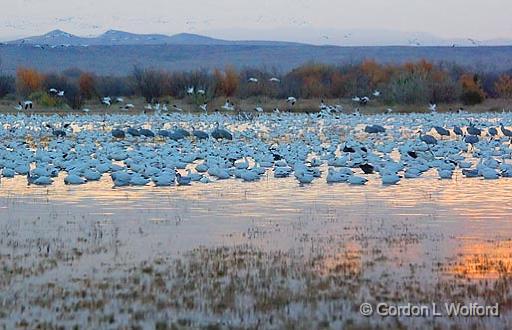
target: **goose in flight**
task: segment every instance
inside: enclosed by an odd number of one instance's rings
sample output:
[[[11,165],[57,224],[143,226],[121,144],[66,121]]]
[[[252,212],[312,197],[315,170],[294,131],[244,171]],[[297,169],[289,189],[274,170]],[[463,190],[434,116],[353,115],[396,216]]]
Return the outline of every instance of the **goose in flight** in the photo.
[[[479,46],[480,45],[479,41],[472,38],[468,38],[467,40],[473,45],[475,46]]]

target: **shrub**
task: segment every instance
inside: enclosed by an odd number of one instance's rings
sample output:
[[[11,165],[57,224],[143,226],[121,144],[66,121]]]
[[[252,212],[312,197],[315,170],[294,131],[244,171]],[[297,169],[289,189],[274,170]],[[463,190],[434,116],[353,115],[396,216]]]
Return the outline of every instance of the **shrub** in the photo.
[[[383,100],[389,103],[394,103],[417,104],[431,102],[453,102],[459,97],[461,89],[457,83],[446,70],[441,69],[441,67],[432,65],[432,64],[423,60],[415,63],[406,63],[400,66],[387,66],[386,71],[390,78],[380,81],[380,87],[383,91]]]
[[[460,78],[460,82],[462,89],[461,100],[464,104],[469,105],[473,105],[481,103],[485,100],[485,94],[480,85],[478,77],[476,74],[471,74],[465,73]]]
[[[19,94],[23,96],[27,96],[32,93],[41,89],[43,85],[43,76],[37,71],[33,69],[23,68],[19,68],[17,71],[16,84],[16,88]]]
[[[390,103],[402,103],[406,104],[423,103],[427,103],[431,99],[432,91],[431,87],[421,76],[409,71],[401,72],[393,77],[383,95],[384,99]]]
[[[77,68],[68,68],[68,69],[63,70],[61,75],[67,78],[70,78],[74,80],[79,78],[82,74],[83,72],[81,69]]]
[[[498,97],[498,96],[495,89],[496,83],[498,80],[500,75],[498,73],[494,72],[487,72],[481,71],[477,73],[478,81],[479,85],[485,96],[486,97]]]
[[[96,89],[94,76],[92,74],[88,73],[82,73],[79,78],[78,81],[81,96],[86,99],[90,99],[97,94]]]
[[[501,75],[495,83],[495,91],[498,96],[504,98],[512,98],[512,78],[510,75],[504,74],[505,75]]]
[[[41,99],[38,103],[51,107],[57,106],[61,106],[65,103],[74,109],[78,109],[82,106],[83,98],[80,89],[80,77],[76,76],[77,71],[71,71],[67,72],[68,75],[51,73],[44,75],[43,79],[44,93],[38,94],[41,98]],[[53,88],[59,91],[64,91],[64,96],[60,97],[55,95],[48,95],[48,91]]]
[[[13,76],[7,75],[0,75],[0,98],[5,97],[7,94],[14,93],[16,89],[15,79]]]
[[[236,93],[240,98],[246,98],[256,96],[278,97],[280,90],[280,83],[272,82],[270,80],[271,77],[275,77],[280,76],[275,73],[275,69],[272,73],[263,69],[248,68],[244,68],[239,75],[239,86]],[[259,81],[256,83],[249,81],[250,78],[255,78]]]
[[[65,101],[72,109],[78,109],[81,107],[83,100],[80,90],[79,81],[79,77],[76,77],[77,70],[73,70],[66,73],[69,75],[51,73],[44,76],[43,83],[46,92],[48,92],[50,88],[54,88],[60,91],[64,91],[64,96],[60,97],[53,95],[52,98],[58,100],[60,100],[56,102],[50,99],[42,101],[51,104],[48,106],[55,106],[62,105]]]
[[[436,103],[448,103],[456,101],[461,93],[461,89],[457,82],[453,79],[444,71],[437,70],[433,73],[431,77],[432,95],[430,100]]]
[[[386,83],[389,79],[388,69],[382,66],[373,60],[367,60],[363,61],[361,65],[361,73],[365,76],[368,83],[368,87],[371,91],[375,89],[380,85]]]
[[[323,97],[327,95],[327,90],[325,86],[322,82],[320,77],[316,76],[308,76],[310,77],[305,77],[304,76],[302,85],[301,96],[308,98],[317,97]]]
[[[330,79],[331,73],[333,68],[327,65],[311,63],[304,65],[293,70],[287,75],[287,79],[298,80],[300,85],[299,95],[306,98],[313,97],[323,97],[328,96]]]
[[[100,97],[108,96],[130,96],[134,95],[135,91],[134,85],[132,80],[127,77],[105,76],[96,77],[95,83],[96,87],[96,91]]]
[[[139,67],[135,67],[133,71],[132,76],[138,91],[141,95],[145,98],[146,102],[151,103],[164,95],[165,91],[169,89],[169,76],[164,72],[151,69],[144,69]]]
[[[59,91],[65,91],[66,93],[66,89],[68,85],[68,78],[62,75],[55,73],[48,73],[43,76],[43,90],[47,92],[51,89],[53,88],[58,90]]]
[[[349,98],[355,96],[369,96],[375,102],[418,104],[428,102],[447,103],[459,100],[467,104],[481,103],[487,97],[503,97],[512,98],[512,73],[500,76],[494,72],[481,72],[477,75],[468,73],[464,67],[449,63],[433,64],[425,60],[400,64],[381,64],[371,59],[355,64],[333,65],[314,63],[304,64],[285,74],[263,68],[245,68],[239,71],[231,67],[211,72],[204,70],[174,72],[136,67],[130,75],[122,77],[110,76],[98,76],[76,69],[69,69],[59,74],[53,73],[42,75],[35,70],[23,68],[19,69],[15,80],[6,76],[0,76],[0,97],[16,88],[19,94],[25,96],[38,91],[47,91],[52,87],[65,92],[65,101],[72,107],[79,107],[83,100],[99,96],[131,96],[137,93],[145,98],[147,102],[153,102],[163,97],[186,98],[187,102],[200,104],[216,96],[248,98],[259,97],[285,98],[291,96],[302,98]],[[44,103],[53,106],[55,101],[43,93],[41,97]],[[378,88],[382,93],[379,98],[372,97],[371,93]],[[192,95],[187,94],[188,87],[194,87],[196,92]],[[270,77],[279,77],[281,82],[269,82]],[[249,82],[250,77],[258,78],[258,82]],[[196,93],[200,89],[205,90],[204,94]]]
[[[71,108],[76,109],[80,109],[83,103],[83,98],[80,92],[80,89],[77,81],[73,81],[73,82],[70,81],[67,86],[65,90],[65,94],[64,97],[66,101],[66,102]]]
[[[288,74],[284,76],[279,85],[280,88],[279,95],[280,98],[286,98],[290,96],[300,97],[301,86],[301,82]]]
[[[28,97],[34,102],[43,107],[59,107],[63,105],[64,103],[62,99],[63,98],[58,98],[54,96],[49,95],[47,92],[43,91],[36,91],[38,92],[31,93]]]
[[[188,87],[194,87],[196,91],[200,89],[204,89],[207,95],[202,97],[205,98],[213,96],[214,91],[212,87],[213,85],[213,79],[212,75],[205,70],[195,70],[190,72],[174,72],[169,74],[168,88],[167,93],[172,96],[178,98],[183,98],[188,96],[187,91]]]
[[[331,74],[330,81],[331,81],[329,94],[330,93],[332,97],[335,97],[340,98],[346,96],[348,93],[347,89],[348,83],[348,77],[341,72],[340,71],[336,71]]]
[[[229,97],[234,96],[239,87],[240,82],[239,77],[236,71],[233,67],[227,67],[223,74],[219,69],[215,69],[213,74],[215,83],[215,96],[224,96]]]
[[[370,88],[370,84],[369,77],[363,71],[360,65],[347,65],[343,66],[339,69],[345,78],[345,82],[344,86],[345,92],[342,96],[346,97],[369,95],[372,91],[372,88]]]

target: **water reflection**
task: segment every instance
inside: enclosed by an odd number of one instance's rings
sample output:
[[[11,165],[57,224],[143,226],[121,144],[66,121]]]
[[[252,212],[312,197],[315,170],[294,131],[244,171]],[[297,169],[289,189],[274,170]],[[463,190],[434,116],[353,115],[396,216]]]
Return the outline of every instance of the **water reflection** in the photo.
[[[327,184],[319,180],[308,186],[299,186],[294,179],[275,179],[269,176],[259,182],[245,183],[238,181],[219,181],[212,184],[162,188],[148,186],[112,189],[110,179],[106,176],[100,181],[81,186],[65,186],[60,179],[51,187],[27,186],[24,177],[2,180],[0,194],[0,216],[4,225],[14,219],[24,222],[40,219],[32,230],[36,230],[38,226],[59,226],[70,217],[106,221],[129,228],[125,238],[133,244],[134,240],[131,233],[140,225],[146,234],[138,238],[143,249],[136,251],[141,257],[153,252],[166,234],[177,238],[168,249],[177,252],[199,245],[226,243],[226,235],[231,235],[231,239],[253,227],[263,229],[270,224],[302,226],[302,231],[322,232],[326,227],[337,232],[345,225],[356,225],[385,222],[391,225],[403,222],[412,224],[427,234],[441,234],[457,241],[448,245],[457,247],[445,256],[471,255],[473,248],[475,253],[482,254],[482,249],[488,249],[493,255],[500,254],[493,245],[474,243],[462,238],[472,237],[480,241],[509,238],[512,233],[511,201],[503,198],[512,187],[512,180],[500,180],[498,185],[495,181],[460,179],[460,173],[451,180],[439,180],[428,174],[423,178],[403,181],[397,186],[382,187],[376,180],[371,180],[367,186],[357,187],[340,184]],[[294,248],[295,240],[278,232],[272,231],[266,234],[266,241],[274,241],[280,249]],[[332,218],[334,225],[322,224]],[[173,223],[173,227],[161,228],[167,223]],[[266,248],[274,248],[266,244],[260,244]],[[48,218],[55,219],[48,224]],[[147,245],[142,242],[154,242]]]

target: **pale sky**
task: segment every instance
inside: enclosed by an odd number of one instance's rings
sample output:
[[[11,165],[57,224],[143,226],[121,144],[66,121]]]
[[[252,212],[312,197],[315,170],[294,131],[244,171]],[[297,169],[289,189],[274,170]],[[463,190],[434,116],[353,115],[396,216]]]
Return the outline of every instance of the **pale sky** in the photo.
[[[405,32],[423,32],[443,38],[472,38],[481,40],[488,39],[512,38],[512,0],[337,0],[262,0],[256,1],[238,0],[192,1],[156,0],[0,0],[0,39],[5,40],[12,38],[43,34],[56,28],[80,35],[97,35],[109,29],[117,29],[138,33],[154,33],[173,34],[181,32],[188,32],[235,39],[282,39],[292,35],[296,42],[308,37],[306,31],[310,34],[324,34],[361,29],[370,30],[389,30]]]

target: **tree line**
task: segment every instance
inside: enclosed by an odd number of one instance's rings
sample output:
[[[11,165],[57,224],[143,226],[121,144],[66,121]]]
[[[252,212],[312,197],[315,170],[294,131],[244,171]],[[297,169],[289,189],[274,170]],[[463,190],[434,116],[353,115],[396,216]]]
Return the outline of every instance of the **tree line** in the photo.
[[[204,102],[217,97],[234,97],[242,99],[253,97],[285,98],[292,96],[299,98],[350,98],[356,96],[369,96],[376,91],[380,91],[379,101],[386,104],[424,104],[428,102],[441,103],[461,102],[468,105],[480,103],[487,98],[512,98],[512,71],[499,73],[481,72],[473,72],[455,64],[439,63],[434,64],[425,60],[400,64],[381,64],[373,60],[366,60],[356,64],[332,65],[317,63],[307,63],[281,75],[274,70],[247,68],[237,70],[230,66],[212,71],[200,70],[177,72],[151,68],[136,67],[127,76],[113,76],[99,75],[77,69],[69,69],[59,73],[43,73],[35,69],[19,67],[15,76],[0,74],[0,98],[10,95],[20,98],[29,98],[41,105],[52,107],[66,104],[72,108],[80,108],[85,101],[106,96],[142,96],[149,102],[157,102],[163,98],[189,99],[190,102]],[[49,93],[50,89],[64,91],[64,95],[58,96],[53,93]]]

